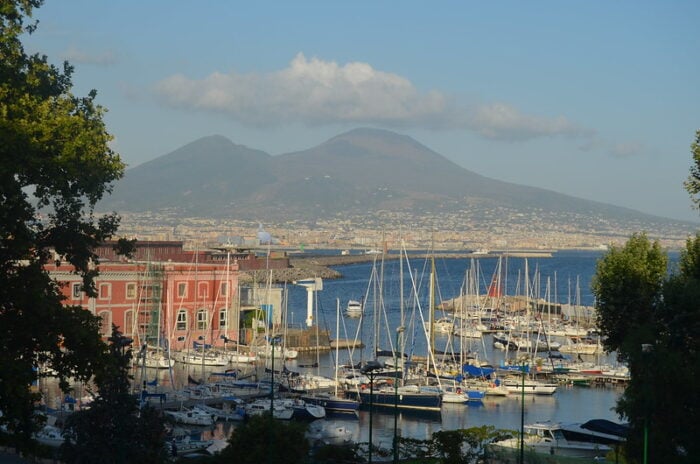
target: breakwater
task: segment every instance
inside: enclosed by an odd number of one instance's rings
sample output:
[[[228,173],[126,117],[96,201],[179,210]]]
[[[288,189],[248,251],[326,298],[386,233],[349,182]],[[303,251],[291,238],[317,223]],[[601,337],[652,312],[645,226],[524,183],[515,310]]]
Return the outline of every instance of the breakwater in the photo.
[[[367,254],[333,255],[323,255],[307,254],[290,257],[290,267],[284,269],[258,270],[241,272],[241,281],[266,281],[271,278],[276,283],[291,282],[309,278],[338,279],[343,277],[341,272],[331,268],[331,266],[336,266],[361,263],[367,263],[384,260],[395,260],[400,259],[401,255],[397,253]],[[428,259],[433,256],[439,259],[482,258],[505,257],[532,258],[552,258],[552,252],[522,251],[523,252],[483,253],[457,252],[443,252],[435,254],[422,253],[407,253],[408,259]]]

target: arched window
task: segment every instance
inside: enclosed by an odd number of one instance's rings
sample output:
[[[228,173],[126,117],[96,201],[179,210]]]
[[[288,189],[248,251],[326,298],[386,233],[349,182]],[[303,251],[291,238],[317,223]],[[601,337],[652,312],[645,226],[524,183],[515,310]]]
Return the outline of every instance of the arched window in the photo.
[[[176,330],[182,331],[187,330],[187,311],[183,309],[182,309],[177,312],[176,326]]]
[[[100,332],[102,336],[107,337],[111,336],[112,315],[110,311],[101,311],[98,315],[101,319]]]
[[[132,336],[134,333],[134,323],[133,319],[134,311],[132,310],[127,310],[124,314],[124,321],[123,334],[127,336]]]
[[[219,311],[219,319],[218,317],[219,325],[219,329],[223,329],[227,327],[227,313],[226,308],[221,308]]]
[[[197,330],[206,330],[207,328],[207,313],[206,309],[200,309],[197,313]]]

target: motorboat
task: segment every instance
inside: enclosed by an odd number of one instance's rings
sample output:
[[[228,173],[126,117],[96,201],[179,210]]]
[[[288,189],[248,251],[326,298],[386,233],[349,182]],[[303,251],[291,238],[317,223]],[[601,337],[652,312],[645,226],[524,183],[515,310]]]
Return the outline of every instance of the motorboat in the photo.
[[[315,444],[332,445],[341,445],[350,443],[352,440],[352,431],[345,425],[334,423],[327,424],[322,421],[311,423],[306,432],[306,437]]]
[[[258,416],[268,414],[272,411],[273,418],[281,420],[291,420],[294,414],[294,407],[286,401],[277,399],[273,400],[265,399],[257,399],[250,403],[246,404],[245,409],[247,415],[252,416]]]
[[[567,337],[567,343],[560,346],[559,351],[563,353],[572,354],[581,354],[592,355],[603,352],[603,348],[599,341],[587,338],[575,337]]]
[[[193,408],[216,417],[217,420],[230,421],[241,421],[245,419],[245,408],[242,406],[234,405],[233,407],[223,408],[219,408],[203,404],[194,405]]]
[[[566,438],[560,424],[548,422],[540,422],[524,425],[523,447],[526,452],[556,456],[579,458],[589,458],[604,457],[612,448],[606,444],[572,440]],[[521,438],[518,436],[491,443],[489,447],[495,452],[509,454],[518,453],[520,449]]]
[[[38,431],[35,435],[36,440],[40,443],[47,446],[53,447],[57,447],[61,446],[64,442],[64,438],[62,434],[62,430],[56,426],[50,425],[45,425],[42,429]]]
[[[181,409],[183,410],[171,411],[165,411],[165,415],[171,418],[176,422],[183,424],[190,425],[208,426],[214,424],[216,420],[216,416],[210,413],[203,411],[200,409]]]
[[[511,393],[519,393],[541,395],[553,395],[556,391],[559,384],[545,382],[529,379],[524,380],[520,378],[515,377],[511,378],[507,378],[499,382],[502,385]]]
[[[620,424],[604,419],[593,419],[583,423],[577,423],[559,424],[564,435],[568,440],[594,443],[609,445],[616,445],[625,441],[630,427],[626,424]]]
[[[455,327],[454,320],[450,318],[444,317],[445,318],[440,318],[434,321],[433,325],[435,333],[439,333],[448,334],[452,332],[454,327]]]
[[[205,440],[194,439],[188,435],[178,439],[173,438],[167,445],[172,456],[183,456],[200,452],[205,450],[215,442],[211,439]]]
[[[296,420],[307,421],[313,421],[319,419],[324,419],[326,416],[326,411],[324,407],[318,404],[308,403],[301,399],[285,399],[284,401],[294,410],[292,418]]]
[[[286,372],[286,375],[283,375],[283,380],[282,385],[289,391],[297,393],[304,393],[324,391],[329,391],[337,387],[337,383],[335,379],[324,376],[306,373],[290,372]]]
[[[363,307],[361,302],[356,300],[351,300],[348,301],[345,311],[345,315],[348,317],[360,317],[362,314]]]

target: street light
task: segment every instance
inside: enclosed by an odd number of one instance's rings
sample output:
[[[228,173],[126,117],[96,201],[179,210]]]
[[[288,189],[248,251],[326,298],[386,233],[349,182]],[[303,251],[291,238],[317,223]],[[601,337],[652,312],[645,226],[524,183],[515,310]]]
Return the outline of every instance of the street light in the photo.
[[[270,399],[270,412],[272,419],[274,416],[274,379],[275,375],[274,366],[275,351],[274,346],[274,337],[270,337],[271,357],[271,376]]]
[[[520,452],[519,463],[524,464],[524,428],[525,406],[525,380],[526,370],[525,359],[524,356],[521,360],[521,373],[522,377],[521,384],[521,409],[520,448]]]
[[[370,361],[361,369],[361,373],[368,376],[370,380],[370,387],[369,410],[369,438],[368,436],[369,444],[369,448],[368,463],[372,464],[373,449],[373,390],[375,373],[374,370],[382,367],[378,362],[374,361],[375,362]]]
[[[393,460],[394,464],[398,464],[399,459],[398,446],[398,392],[399,374],[398,367],[399,369],[398,361],[399,341],[400,335],[405,329],[402,325],[396,328],[396,346],[394,354],[395,375],[396,375],[394,382],[395,395],[394,402],[394,428],[393,451]],[[403,378],[403,353],[402,356],[401,378]]]
[[[643,464],[648,464],[648,433],[649,411],[649,396],[648,391],[645,392],[644,405],[644,423],[643,446]],[[645,383],[647,383],[647,370],[649,366],[648,358],[653,351],[653,344],[642,344],[641,348],[644,359]],[[646,386],[647,390],[648,386]]]

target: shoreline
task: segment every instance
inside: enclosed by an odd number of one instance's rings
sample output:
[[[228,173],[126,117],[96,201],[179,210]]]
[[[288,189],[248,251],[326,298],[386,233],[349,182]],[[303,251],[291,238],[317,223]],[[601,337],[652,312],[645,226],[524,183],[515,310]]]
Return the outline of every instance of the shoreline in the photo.
[[[400,259],[402,255],[397,253],[387,253],[336,255],[323,255],[310,253],[306,255],[293,254],[289,257],[290,267],[283,269],[276,269],[248,271],[241,271],[240,280],[245,282],[258,281],[256,282],[266,281],[271,278],[274,283],[286,283],[309,278],[320,278],[329,280],[343,278],[342,273],[330,267],[336,266],[386,260],[395,260]],[[500,257],[535,258],[553,258],[553,251],[520,251],[519,252],[487,253],[460,252],[430,253],[419,252],[413,253],[408,252],[408,257],[412,259],[428,259],[434,256],[440,259],[494,258]]]

